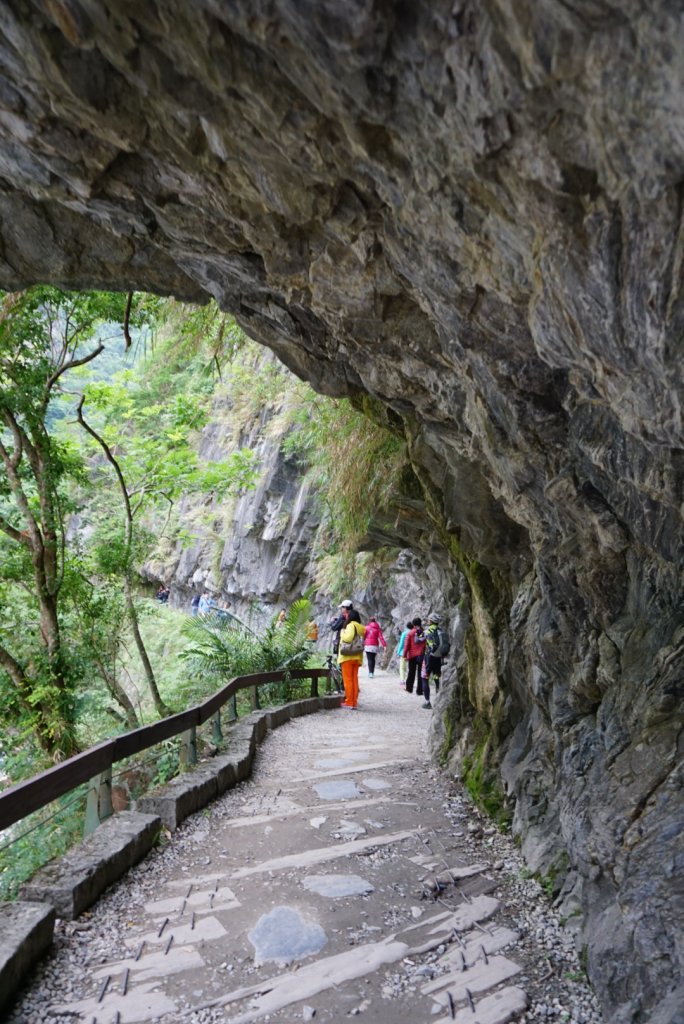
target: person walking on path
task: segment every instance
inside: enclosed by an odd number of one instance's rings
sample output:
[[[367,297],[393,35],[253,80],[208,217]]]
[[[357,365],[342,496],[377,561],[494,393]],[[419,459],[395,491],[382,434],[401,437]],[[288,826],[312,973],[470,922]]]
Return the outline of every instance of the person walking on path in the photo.
[[[368,664],[369,678],[374,678],[376,657],[379,647],[386,648],[387,645],[380,626],[375,617],[371,617],[366,626],[366,630],[364,642],[364,647]]]
[[[441,677],[441,658],[442,632],[439,627],[440,620],[439,615],[433,614],[428,618],[428,627],[425,633],[425,654],[423,660],[423,694],[425,701],[423,707],[429,710],[433,707],[430,702],[430,682],[434,684],[435,693],[439,693],[439,681]]]
[[[422,620],[417,616],[413,621],[405,642],[404,653],[408,663],[408,670],[406,682],[406,691],[412,694],[414,685],[416,682],[416,693],[422,696],[422,683],[421,674],[422,664],[425,648],[425,635],[422,628]]]
[[[441,617],[434,613],[429,616],[425,645],[424,668],[422,681],[423,693],[426,702],[421,706],[425,709],[431,709],[430,694],[430,687],[432,682],[437,694],[439,690],[443,658],[447,655],[450,648],[450,643],[446,632],[441,625]]]
[[[332,647],[333,653],[337,655],[339,648],[340,636],[340,632],[347,623],[350,612],[354,610],[352,600],[346,599],[339,604],[337,616],[332,619],[329,624],[329,628],[333,634]]]
[[[399,669],[400,685],[405,688],[408,669],[408,662],[404,652],[406,640],[409,631],[414,624],[410,621],[406,625],[400,636],[396,651],[399,659]]]
[[[366,631],[366,627],[360,623],[360,615],[353,607],[349,614],[346,625],[341,629],[338,659],[340,665],[345,693],[345,698],[340,707],[356,709],[358,705],[359,687],[358,679],[359,669],[363,661],[363,641]]]

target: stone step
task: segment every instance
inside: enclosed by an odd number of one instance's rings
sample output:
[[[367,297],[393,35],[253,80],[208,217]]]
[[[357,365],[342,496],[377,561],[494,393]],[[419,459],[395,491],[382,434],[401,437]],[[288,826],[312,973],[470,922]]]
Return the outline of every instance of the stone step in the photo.
[[[453,1004],[464,1002],[470,1002],[469,997],[476,993],[485,992],[520,973],[521,967],[504,956],[497,955],[488,958],[488,962],[480,961],[464,971],[453,972],[434,978],[421,987],[422,993],[431,995],[442,1006],[448,1008]]]
[[[458,932],[467,932],[476,924],[487,920],[494,916],[501,906],[500,901],[493,897],[485,895],[479,895],[468,902],[464,902],[457,907],[450,916],[446,917],[432,929],[432,933],[436,934],[440,932],[454,930]]]
[[[518,987],[512,986],[503,989],[477,1002],[474,1011],[470,1005],[454,1014],[434,1020],[434,1024],[507,1024],[526,1009],[528,1002],[527,995],[524,990]]]
[[[453,943],[448,947],[446,952],[440,959],[440,964],[448,967],[455,973],[471,967],[477,962],[498,952],[505,947],[517,941],[519,937],[518,933],[502,926],[492,926],[489,934],[478,933],[474,938],[470,939],[463,944]]]
[[[10,998],[21,984],[23,978],[52,943],[55,919],[55,910],[52,905],[44,903],[16,901],[0,903],[0,1009],[9,1002]]]

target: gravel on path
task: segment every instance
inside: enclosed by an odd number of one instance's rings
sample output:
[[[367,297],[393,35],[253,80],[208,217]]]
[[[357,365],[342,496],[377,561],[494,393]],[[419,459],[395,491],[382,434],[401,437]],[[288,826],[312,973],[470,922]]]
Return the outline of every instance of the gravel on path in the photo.
[[[573,936],[565,930],[541,886],[527,871],[515,844],[474,807],[459,781],[429,764],[425,743],[430,714],[439,714],[439,698],[432,713],[391,674],[378,672],[372,681],[362,678],[360,710],[336,710],[298,718],[269,735],[258,752],[251,778],[187,821],[75,922],[58,921],[54,946],[9,1012],[8,1024],[157,1021],[161,1024],[215,1024],[225,1022],[363,1019],[379,1024],[466,1019],[485,996],[500,993],[510,1008],[520,998],[528,1007],[503,1020],[600,1024],[603,1019],[575,952]],[[440,918],[456,924],[470,914],[476,923],[440,938]],[[467,960],[466,986],[459,989],[458,973]]]

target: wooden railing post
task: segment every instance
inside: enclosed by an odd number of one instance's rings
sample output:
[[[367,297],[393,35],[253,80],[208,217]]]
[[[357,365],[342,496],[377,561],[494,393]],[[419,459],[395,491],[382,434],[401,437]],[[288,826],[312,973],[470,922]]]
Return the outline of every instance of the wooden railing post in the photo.
[[[252,693],[252,698],[251,702],[254,710],[259,710],[261,706],[260,703],[258,688],[258,685],[254,685]]]
[[[311,682],[311,688],[310,693],[311,697],[317,698],[319,694],[318,689],[318,680],[316,677],[312,677]]]
[[[84,830],[84,836],[93,833],[102,821],[113,814],[111,795],[112,779],[112,771],[111,766],[106,770],[90,780],[86,803]]]
[[[196,733],[196,728],[193,724],[190,729],[181,734],[181,742],[179,754],[179,758],[181,766],[186,768],[197,763]]]
[[[223,735],[221,725],[221,712],[219,708],[212,718],[212,737],[215,744],[218,745],[223,741]]]
[[[229,722],[234,722],[238,719],[237,708],[237,696],[235,693],[230,700],[229,705]]]

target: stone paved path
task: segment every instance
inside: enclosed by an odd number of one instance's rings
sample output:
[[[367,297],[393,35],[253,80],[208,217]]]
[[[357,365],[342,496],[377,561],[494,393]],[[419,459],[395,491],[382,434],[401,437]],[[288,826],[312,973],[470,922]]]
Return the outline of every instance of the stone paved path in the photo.
[[[487,844],[487,826],[450,791],[446,777],[429,766],[424,751],[428,716],[418,697],[404,693],[395,677],[380,673],[373,681],[362,679],[361,708],[356,712],[341,709],[295,720],[270,735],[260,749],[252,778],[194,817],[102,899],[87,919],[66,928],[49,975],[53,980],[43,1003],[29,990],[11,1017],[13,1024],[35,1020],[36,1006],[42,1005],[41,1019],[82,1020],[98,1024],[157,1020],[165,1022],[337,1021],[351,1016],[382,1024],[415,1024],[422,1021],[494,1024],[519,1018],[528,1001],[526,982],[535,977],[500,898],[501,862],[495,863]],[[481,837],[474,857],[473,835]]]

